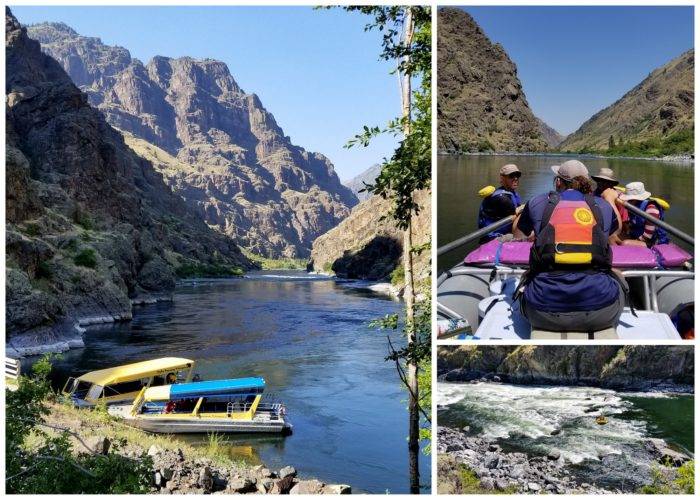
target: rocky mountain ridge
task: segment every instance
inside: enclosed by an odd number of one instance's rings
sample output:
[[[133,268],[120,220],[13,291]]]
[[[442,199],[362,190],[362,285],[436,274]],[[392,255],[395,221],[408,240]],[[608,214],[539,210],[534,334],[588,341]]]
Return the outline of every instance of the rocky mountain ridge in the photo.
[[[160,170],[171,187],[210,225],[255,253],[269,257],[307,257],[314,239],[337,225],[357,202],[355,195],[340,183],[331,163],[324,155],[307,151],[293,144],[255,94],[244,92],[231,75],[225,63],[213,59],[171,58],[156,55],[147,65],[132,57],[126,48],[104,45],[99,38],[81,36],[63,23],[43,23],[29,27],[29,36],[42,43],[42,50],[58,60],[76,84],[87,93],[90,103],[102,112],[111,125],[168,153],[170,168]],[[153,149],[142,143],[134,150],[159,166],[159,159],[148,154]]]
[[[31,39],[8,8],[6,12],[6,250],[6,354],[16,355],[63,350],[82,343],[79,324],[131,319],[132,301],[156,300],[173,289],[177,275],[211,267],[231,274],[253,266],[232,240],[208,228],[166,185],[150,163],[135,155],[124,143],[121,135],[106,123],[103,115],[89,105],[86,98],[55,60],[41,52],[39,43]]]
[[[567,137],[562,135],[557,131],[541,119],[536,117],[540,131],[544,139],[547,143],[550,149],[554,149]]]
[[[546,151],[548,147],[537,120],[530,108],[517,75],[517,69],[500,44],[493,44],[472,17],[461,8],[445,7],[438,11],[438,52],[437,61],[438,150],[445,152],[533,152]]]
[[[663,138],[679,132],[690,130],[694,127],[694,49],[691,49],[663,66],[654,70],[645,79],[614,103],[594,115],[558,146],[558,150],[567,151],[594,150],[605,151],[608,147],[611,135],[615,143],[633,141],[637,142],[655,138]]]
[[[490,376],[498,376],[504,381],[520,384],[538,384],[587,385],[632,390],[644,390],[677,386],[692,389],[694,378],[694,350],[685,346],[651,346],[637,345],[633,346],[484,346],[443,346],[438,348],[438,375],[445,381],[467,381]]]
[[[364,201],[370,198],[372,194],[366,191],[364,191],[366,184],[373,184],[381,171],[381,164],[375,164],[351,179],[344,182],[344,185],[350,189],[353,192],[360,202]]]

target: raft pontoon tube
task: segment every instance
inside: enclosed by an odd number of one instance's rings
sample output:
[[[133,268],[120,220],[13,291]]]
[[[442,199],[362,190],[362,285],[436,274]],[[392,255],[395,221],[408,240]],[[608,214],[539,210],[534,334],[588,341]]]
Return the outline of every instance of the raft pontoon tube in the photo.
[[[438,338],[500,340],[530,339],[533,333],[529,323],[520,310],[520,304],[511,298],[521,276],[528,268],[531,242],[501,241],[497,239],[481,245],[467,255],[463,262],[438,277],[437,288]],[[693,326],[688,330],[688,317],[692,318],[694,309],[694,273],[691,254],[674,244],[670,243],[647,248],[642,246],[612,246],[613,267],[620,269],[630,285],[637,313],[625,307],[616,331],[600,332],[589,332],[589,338],[618,338],[624,340],[671,340],[694,335]],[[571,335],[561,335],[561,339],[582,337],[571,331]],[[537,332],[538,338],[548,338],[549,333]]]

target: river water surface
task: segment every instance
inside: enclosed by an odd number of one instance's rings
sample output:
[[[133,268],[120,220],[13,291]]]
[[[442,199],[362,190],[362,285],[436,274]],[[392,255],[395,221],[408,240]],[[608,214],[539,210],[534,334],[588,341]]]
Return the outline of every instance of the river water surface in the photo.
[[[71,350],[53,364],[55,384],[61,384],[69,376],[93,370],[156,357],[177,356],[197,360],[197,372],[205,379],[257,376],[265,377],[268,391],[286,404],[295,433],[285,438],[231,435],[230,456],[254,463],[264,463],[275,469],[285,465],[295,465],[301,476],[318,478],[326,482],[351,484],[354,492],[407,493],[409,481],[407,471],[407,416],[405,396],[393,364],[384,361],[387,351],[386,334],[368,326],[368,321],[399,311],[401,303],[357,286],[302,272],[268,271],[250,274],[246,279],[200,281],[178,287],[171,303],[161,303],[134,309],[134,321],[91,328],[84,334],[85,348]],[[430,458],[421,456],[421,483],[430,485]],[[397,333],[394,342],[402,343]]]
[[[438,156],[438,228],[438,246],[446,244],[477,229],[478,210],[482,199],[476,193],[485,185],[500,185],[498,172],[501,166],[507,163],[516,163],[523,173],[518,192],[525,201],[538,194],[549,191],[553,188],[553,174],[550,167],[572,158],[579,159],[588,167],[589,173],[595,174],[603,167],[612,168],[623,185],[633,181],[642,181],[651,193],[668,201],[672,207],[665,215],[667,222],[692,235],[694,226],[694,169],[692,165],[657,161],[587,157],[577,156],[533,155],[529,156],[485,155],[473,156]],[[457,264],[476,244],[464,246],[440,257],[438,263],[439,270],[444,270]]]
[[[437,402],[441,409],[438,414],[439,425],[461,429],[469,425],[469,433],[498,442],[504,450],[523,452],[531,456],[545,456],[556,449],[570,466],[571,473],[581,481],[616,488],[624,488],[625,470],[648,471],[649,458],[644,449],[644,441],[651,437],[664,439],[670,446],[692,454],[694,449],[694,398],[690,395],[673,395],[657,393],[627,393],[591,387],[549,386],[521,386],[508,384],[482,383],[469,384],[439,382],[438,387]],[[618,457],[619,470],[600,460],[605,455]],[[594,419],[601,414],[608,418],[607,425],[598,425]]]

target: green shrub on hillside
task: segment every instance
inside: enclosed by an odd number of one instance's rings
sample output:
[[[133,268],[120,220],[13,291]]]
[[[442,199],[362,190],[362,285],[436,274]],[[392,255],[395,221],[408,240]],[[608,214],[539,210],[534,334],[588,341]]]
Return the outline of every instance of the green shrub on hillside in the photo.
[[[395,286],[400,286],[404,284],[405,274],[403,265],[399,265],[391,272],[390,277],[391,284]]]
[[[687,154],[691,154],[694,150],[694,133],[693,129],[687,129],[675,133],[663,138],[654,138],[641,141],[634,141],[620,142],[607,150],[605,154],[613,156],[650,157],[659,157],[668,155]]]
[[[76,255],[73,260],[74,260],[75,265],[89,268],[94,269],[97,264],[97,259],[95,250],[91,248],[85,248]]]
[[[217,278],[238,277],[243,276],[244,272],[240,267],[218,263],[210,264],[192,261],[178,266],[175,270],[176,274],[180,279],[203,278]]]
[[[47,402],[53,395],[48,379],[51,368],[49,358],[45,357],[34,365],[32,375],[21,375],[15,391],[6,390],[6,491],[11,494],[83,494],[146,493],[150,490],[152,459],[146,455],[133,459],[116,454],[113,450],[119,447],[121,443],[113,443],[111,451],[104,455],[91,453],[78,444],[74,450],[68,431],[63,431],[57,435],[50,435],[43,423],[49,412]]]
[[[694,459],[685,463],[676,469],[673,469],[669,464],[663,469],[657,466],[652,469],[652,483],[644,486],[640,489],[639,493],[648,494],[694,494],[694,472],[695,470]]]

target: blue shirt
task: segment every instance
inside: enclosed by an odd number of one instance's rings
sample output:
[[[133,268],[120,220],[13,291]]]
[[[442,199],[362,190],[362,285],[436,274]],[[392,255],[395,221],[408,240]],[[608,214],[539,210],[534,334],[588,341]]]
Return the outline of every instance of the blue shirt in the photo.
[[[619,299],[619,286],[615,279],[603,272],[593,273],[585,273],[578,271],[554,271],[538,273],[524,290],[525,298],[535,309],[546,312],[564,312],[596,310],[607,306]],[[548,202],[548,194],[542,194],[531,199],[526,205],[518,222],[518,229],[528,235],[534,230],[536,234],[540,232],[544,210]],[[613,210],[608,202],[599,197],[593,197],[601,210],[603,230],[609,236],[617,230],[618,224]],[[560,193],[561,200],[580,201],[584,200],[584,195],[577,190],[567,190]]]

